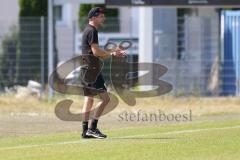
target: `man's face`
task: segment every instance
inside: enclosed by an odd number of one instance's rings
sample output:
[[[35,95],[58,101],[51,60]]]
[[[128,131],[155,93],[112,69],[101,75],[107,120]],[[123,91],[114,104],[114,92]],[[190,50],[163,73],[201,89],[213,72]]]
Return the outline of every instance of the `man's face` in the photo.
[[[94,23],[99,26],[103,26],[105,19],[106,19],[104,14],[100,13],[102,14],[97,15],[99,16],[93,17],[93,19]]]

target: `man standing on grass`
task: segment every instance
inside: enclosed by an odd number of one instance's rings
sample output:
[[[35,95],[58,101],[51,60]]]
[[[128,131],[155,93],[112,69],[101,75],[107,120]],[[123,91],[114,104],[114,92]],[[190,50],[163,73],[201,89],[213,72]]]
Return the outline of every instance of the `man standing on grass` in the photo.
[[[82,85],[93,88],[99,91],[100,92],[94,93],[91,89],[87,88],[84,88],[84,97],[85,95],[83,110],[82,109],[83,115],[83,121],[82,128],[83,126],[82,138],[104,138],[108,137],[105,134],[101,133],[99,129],[97,128],[98,120],[100,117],[105,107],[106,107],[110,100],[110,98],[107,92],[107,90],[104,84],[105,83],[101,72],[97,75],[97,80],[93,83],[88,83],[82,81]],[[104,58],[112,55],[114,56],[121,57],[126,55],[126,53],[122,51],[122,50],[118,48],[117,50],[113,51],[105,51],[99,48],[98,43],[98,33],[97,29],[101,26],[102,26],[105,20],[104,10],[100,7],[96,7],[91,9],[88,14],[89,23],[88,23],[83,32],[82,39],[82,54],[85,55],[92,55],[100,58]],[[94,100],[93,96],[95,96],[95,94],[99,96],[101,101],[98,103],[96,107],[97,109],[91,122],[90,127],[91,128],[88,127],[89,115],[93,105]]]

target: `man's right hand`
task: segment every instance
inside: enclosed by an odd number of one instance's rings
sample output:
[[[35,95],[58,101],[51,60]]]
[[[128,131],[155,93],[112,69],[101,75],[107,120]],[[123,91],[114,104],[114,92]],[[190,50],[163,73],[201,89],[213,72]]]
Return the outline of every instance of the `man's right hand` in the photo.
[[[114,51],[112,55],[118,57],[125,57],[127,54],[125,51],[118,48],[118,49],[115,50],[115,53]]]

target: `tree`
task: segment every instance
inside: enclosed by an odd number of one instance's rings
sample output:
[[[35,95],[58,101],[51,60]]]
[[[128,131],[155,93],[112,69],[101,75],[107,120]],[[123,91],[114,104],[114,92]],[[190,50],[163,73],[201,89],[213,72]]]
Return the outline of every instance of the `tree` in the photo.
[[[0,61],[1,59],[0,77],[1,87],[5,86],[9,87],[14,85],[16,81],[17,75],[17,71],[18,63],[17,65],[18,53],[19,53],[18,49],[19,41],[18,42],[19,37],[18,36],[18,32],[16,26],[14,26],[10,28],[10,34],[5,35],[2,42],[2,51]]]
[[[42,16],[47,17],[48,13],[47,10],[48,12],[48,0],[19,0],[20,11],[19,14],[20,17],[40,17]]]

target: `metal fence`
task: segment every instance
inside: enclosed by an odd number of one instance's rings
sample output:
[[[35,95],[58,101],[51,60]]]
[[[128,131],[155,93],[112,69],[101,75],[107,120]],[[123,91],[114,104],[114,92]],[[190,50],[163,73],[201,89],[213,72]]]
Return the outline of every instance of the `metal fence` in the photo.
[[[170,54],[163,56],[159,55],[160,61],[159,62],[166,65],[169,69],[169,71],[166,75],[166,79],[172,83],[174,87],[173,93],[176,95],[221,95],[221,80],[220,76],[221,64],[222,63],[220,57],[221,53],[220,46],[220,29],[218,17],[208,17],[188,16],[178,17],[178,22],[182,22],[177,25],[178,29],[176,34],[168,32],[164,33],[164,37],[174,37],[177,39],[176,54]],[[174,42],[169,42],[169,46]],[[155,55],[156,58],[158,55]]]
[[[223,74],[222,70],[224,62],[221,55],[220,23],[218,19],[202,17],[179,17],[176,23],[178,28],[176,33],[165,33],[159,36],[163,39],[168,36],[175,37],[176,46],[172,46],[171,42],[166,44],[176,48],[176,54],[168,55],[154,54],[154,62],[162,64],[168,68],[168,72],[164,76],[160,78],[169,82],[173,85],[173,91],[169,94],[174,95],[187,95],[208,96],[212,95],[217,96],[222,95],[223,89],[223,85],[222,81],[223,77],[234,76],[227,74]],[[0,87],[3,94],[7,89],[19,85],[27,86],[31,79],[42,84],[42,91],[46,89],[48,76],[47,49],[47,20],[44,18],[21,18],[18,22],[10,23],[6,20],[0,20],[0,58],[1,62],[0,67],[1,72],[0,77],[1,85]],[[81,33],[79,29],[78,21],[73,21],[71,25],[55,24],[55,50],[57,54],[55,57],[56,62],[64,61],[80,54],[78,49],[80,43],[78,38]],[[124,34],[135,40],[135,47],[134,51],[138,51],[138,35],[131,34],[131,30],[127,33],[121,33],[121,27],[119,31],[111,34],[115,37],[108,36],[112,33],[105,32],[99,32],[102,36],[108,37],[107,40],[120,37]],[[104,74],[105,78],[109,83],[110,63],[108,58],[105,62]],[[138,54],[134,54],[129,55],[129,61],[134,62],[138,62]],[[239,87],[237,80],[229,84],[224,85],[233,85]],[[116,22],[116,27],[120,27]],[[162,53],[158,49],[156,52]]]
[[[21,18],[16,22],[10,22],[7,20],[1,20],[0,40],[1,52],[0,50],[1,59],[0,57],[1,63],[0,68],[1,72],[0,76],[1,80],[1,90],[5,91],[17,85],[26,86],[30,80],[38,82],[42,85],[42,90],[47,82],[47,46],[47,26],[46,19],[42,18]]]

